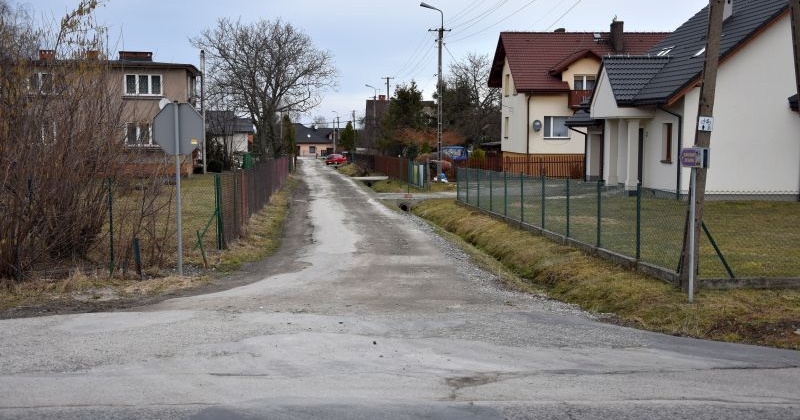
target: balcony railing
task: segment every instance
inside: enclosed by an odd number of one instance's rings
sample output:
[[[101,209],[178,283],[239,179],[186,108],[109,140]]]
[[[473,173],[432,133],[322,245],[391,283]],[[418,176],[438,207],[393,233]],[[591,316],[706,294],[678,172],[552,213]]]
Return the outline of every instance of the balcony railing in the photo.
[[[574,108],[578,108],[584,100],[589,100],[592,94],[592,90],[571,90],[569,97],[569,107]]]

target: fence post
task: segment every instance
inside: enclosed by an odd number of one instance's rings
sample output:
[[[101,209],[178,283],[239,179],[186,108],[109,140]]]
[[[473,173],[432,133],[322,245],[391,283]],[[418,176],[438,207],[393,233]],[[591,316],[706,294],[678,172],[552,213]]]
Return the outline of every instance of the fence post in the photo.
[[[566,237],[569,238],[570,236],[570,178],[566,178]]]
[[[520,172],[520,223],[524,223],[524,176],[523,172]]]
[[[222,250],[224,247],[224,231],[223,222],[222,205],[221,207],[222,199],[221,174],[215,174],[214,181],[215,179],[215,211],[217,218],[217,246],[218,250]]]
[[[110,177],[108,180],[108,202],[109,224],[109,243],[110,247],[109,274],[109,278],[113,277],[113,273],[115,266],[114,259],[115,261],[114,240],[113,217],[113,182]]]
[[[504,212],[503,210],[504,217],[508,217],[508,172],[504,171],[503,170],[504,182]]]
[[[488,171],[489,177],[489,211],[493,213],[493,181],[492,183],[493,177],[493,171]]]
[[[471,205],[470,201],[470,197],[469,191],[470,193],[469,184],[469,176],[470,168],[463,168],[465,169],[466,189],[466,203]]]
[[[480,181],[481,170],[479,169],[475,169],[476,175],[476,203],[478,208],[482,208],[481,206],[481,202],[480,198],[481,198],[480,190],[481,186]]]
[[[541,176],[541,227],[544,231],[546,225],[545,221],[546,213],[546,177],[544,173]]]
[[[461,201],[461,181],[463,172],[463,168],[458,167],[460,168],[456,168],[456,174],[457,180],[456,178],[457,196],[457,201]],[[424,175],[424,170],[423,173]]]
[[[596,247],[599,248],[601,247],[601,234],[602,206],[602,190],[603,180],[597,180],[597,205],[596,228]]]
[[[637,193],[636,204],[636,244],[635,257],[637,261],[640,259],[641,253],[641,199],[642,185],[641,181],[637,183],[637,188],[636,195]]]

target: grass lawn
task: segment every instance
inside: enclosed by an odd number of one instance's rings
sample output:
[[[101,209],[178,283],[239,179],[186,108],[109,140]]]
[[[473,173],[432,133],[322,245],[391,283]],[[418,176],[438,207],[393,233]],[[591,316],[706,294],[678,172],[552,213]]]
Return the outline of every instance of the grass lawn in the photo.
[[[538,235],[512,227],[493,218],[459,205],[452,199],[426,200],[413,209],[414,213],[426,219],[464,241],[465,246],[481,262],[494,270],[507,273],[504,278],[509,287],[523,291],[544,293],[553,298],[577,304],[614,322],[669,334],[795,349],[800,349],[800,290],[760,290],[698,291],[693,304],[688,304],[686,295],[676,288],[661,281],[614,265],[571,248],[558,244]]]

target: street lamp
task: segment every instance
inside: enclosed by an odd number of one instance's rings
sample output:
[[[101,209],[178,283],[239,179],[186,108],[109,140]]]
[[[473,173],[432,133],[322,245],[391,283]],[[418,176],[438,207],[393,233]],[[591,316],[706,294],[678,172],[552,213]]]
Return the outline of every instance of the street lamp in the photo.
[[[439,9],[424,2],[420,2],[420,6],[426,8],[439,11],[441,16],[441,24],[438,30],[438,69],[437,74],[438,78],[437,87],[438,104],[437,115],[437,145],[438,155],[436,179],[441,182],[442,164],[442,83],[442,45],[444,29],[443,26],[443,12]]]
[[[375,87],[368,84],[365,84],[365,86],[373,89],[374,91],[374,93],[373,100],[377,100],[377,93],[378,89]]]
[[[333,141],[334,153],[336,153],[336,144],[337,136],[339,129],[339,115],[337,111],[331,111],[336,114],[336,127],[333,133]]]

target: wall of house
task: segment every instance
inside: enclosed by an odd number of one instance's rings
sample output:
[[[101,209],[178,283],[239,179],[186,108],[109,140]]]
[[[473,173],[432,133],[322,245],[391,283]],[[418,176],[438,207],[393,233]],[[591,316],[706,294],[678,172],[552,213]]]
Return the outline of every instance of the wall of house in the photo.
[[[586,57],[576,61],[569,66],[562,74],[562,81],[567,82],[572,90],[576,89],[573,84],[575,75],[586,76],[596,76],[600,66],[600,61],[594,58],[590,58]]]
[[[797,137],[800,132],[800,117],[789,109],[787,98],[796,91],[790,21],[789,16],[784,16],[781,21],[767,29],[741,51],[720,66],[718,77],[714,112],[715,122],[711,140],[711,160],[707,183],[707,192],[719,191],[760,192],[768,191],[797,193],[800,180],[800,142]],[[691,104],[698,104],[695,94]]]
[[[591,105],[590,114],[592,118],[599,119],[628,118],[652,118],[654,115],[654,109],[650,108],[621,107],[617,106],[613,90],[611,88],[607,73],[603,70],[597,82]]]
[[[501,150],[505,152],[525,154],[527,149],[526,144],[527,121],[526,120],[526,103],[527,95],[517,92],[515,88],[508,61],[506,60],[503,71],[503,79],[501,91],[501,101],[502,105],[501,118]],[[510,86],[506,86],[507,80],[510,81]]]
[[[299,156],[323,156],[327,154],[327,149],[332,147],[332,143],[322,143],[318,144],[304,144],[298,145],[299,151]],[[314,146],[314,151],[310,150]]]
[[[546,138],[544,128],[537,132],[529,126],[527,128],[530,135],[531,149],[531,153],[544,154],[583,154],[585,148],[583,136],[570,130],[567,131],[569,138]],[[538,95],[532,98],[530,109],[530,120],[531,124],[537,120],[541,121],[544,125],[546,116],[551,116],[570,117],[574,112],[568,106],[568,94],[564,93],[562,94],[544,95]]]

